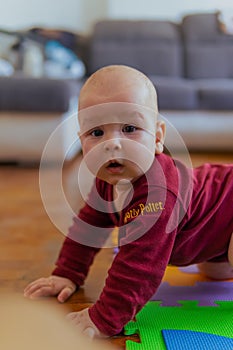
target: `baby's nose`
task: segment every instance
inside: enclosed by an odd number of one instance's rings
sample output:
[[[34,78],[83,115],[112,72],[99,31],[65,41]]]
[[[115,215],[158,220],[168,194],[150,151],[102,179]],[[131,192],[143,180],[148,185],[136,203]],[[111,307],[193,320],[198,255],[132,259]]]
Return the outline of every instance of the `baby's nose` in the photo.
[[[121,150],[122,146],[121,148],[121,139],[119,138],[113,138],[111,139],[110,139],[106,141],[105,140],[104,146],[104,150],[107,152],[117,151]]]

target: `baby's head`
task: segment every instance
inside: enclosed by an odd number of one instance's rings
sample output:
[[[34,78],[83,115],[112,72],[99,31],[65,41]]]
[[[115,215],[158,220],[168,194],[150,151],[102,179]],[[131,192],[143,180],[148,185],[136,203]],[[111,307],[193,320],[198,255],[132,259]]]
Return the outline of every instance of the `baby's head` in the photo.
[[[99,177],[111,183],[116,183],[123,175],[121,163],[133,164],[137,163],[138,172],[132,169],[123,173],[126,179],[135,179],[148,169],[152,163],[155,153],[159,154],[163,152],[163,148],[165,129],[164,123],[158,120],[157,94],[153,84],[144,74],[133,68],[126,66],[107,66],[95,72],[86,82],[81,90],[79,98],[79,115],[80,135],[84,156],[92,154],[91,159],[93,165],[93,159],[103,159],[101,163],[95,163],[96,170],[92,165],[92,171]],[[108,168],[108,176],[104,176],[101,171],[103,165]],[[87,163],[91,164],[87,158]]]
[[[120,65],[116,65],[112,66],[107,66],[100,69],[90,76],[82,88],[79,99],[79,110],[95,105],[104,103],[115,102],[125,102],[138,104],[152,109],[156,112],[158,112],[156,91],[151,81],[141,72],[131,67]]]

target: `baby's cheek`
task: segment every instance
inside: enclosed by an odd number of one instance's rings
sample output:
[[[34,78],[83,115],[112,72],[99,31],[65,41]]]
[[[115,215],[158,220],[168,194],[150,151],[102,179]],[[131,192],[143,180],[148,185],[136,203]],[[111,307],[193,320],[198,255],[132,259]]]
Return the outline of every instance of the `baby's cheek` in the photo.
[[[129,141],[128,139],[127,147],[124,148],[127,149],[127,159],[131,161],[135,164],[141,169],[145,172],[149,169],[152,164],[154,160],[155,151],[155,147],[153,143],[151,143],[145,142],[145,144],[135,141],[131,140]]]
[[[102,144],[98,144],[93,146],[89,145],[84,145],[83,152],[83,159],[87,167],[91,173],[95,176],[96,176],[99,171],[103,165],[104,165],[107,160],[106,155],[103,151],[103,147]]]

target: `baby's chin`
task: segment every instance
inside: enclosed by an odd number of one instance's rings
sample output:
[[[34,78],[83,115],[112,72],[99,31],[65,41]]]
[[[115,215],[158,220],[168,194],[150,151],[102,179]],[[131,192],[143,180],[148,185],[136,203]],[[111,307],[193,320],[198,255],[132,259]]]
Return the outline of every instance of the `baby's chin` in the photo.
[[[99,173],[95,176],[100,180],[104,181],[109,184],[113,186],[120,185],[123,187],[123,186],[128,184],[131,183],[131,184],[138,180],[144,173],[142,172],[135,174],[135,176],[105,176],[100,173]]]
[[[130,182],[131,184],[134,180],[135,179],[124,177],[107,177],[96,174],[98,175],[96,176],[98,179],[103,181],[113,186],[115,186],[119,184],[124,184],[125,182],[125,184]]]

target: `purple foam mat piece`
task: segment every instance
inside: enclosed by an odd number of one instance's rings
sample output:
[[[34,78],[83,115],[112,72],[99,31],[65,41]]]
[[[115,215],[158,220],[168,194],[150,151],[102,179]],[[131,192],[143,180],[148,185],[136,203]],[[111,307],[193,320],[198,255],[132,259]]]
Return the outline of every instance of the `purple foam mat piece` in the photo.
[[[188,265],[190,266],[179,267],[179,270],[185,273],[192,274],[198,274],[200,272],[197,265]]]
[[[193,286],[170,286],[169,283],[165,282],[162,283],[155,294],[151,299],[153,301],[162,301],[161,306],[180,306],[177,301],[184,300],[199,300],[199,306],[216,306],[215,301],[233,301],[233,282],[213,281],[215,282],[198,282]]]

